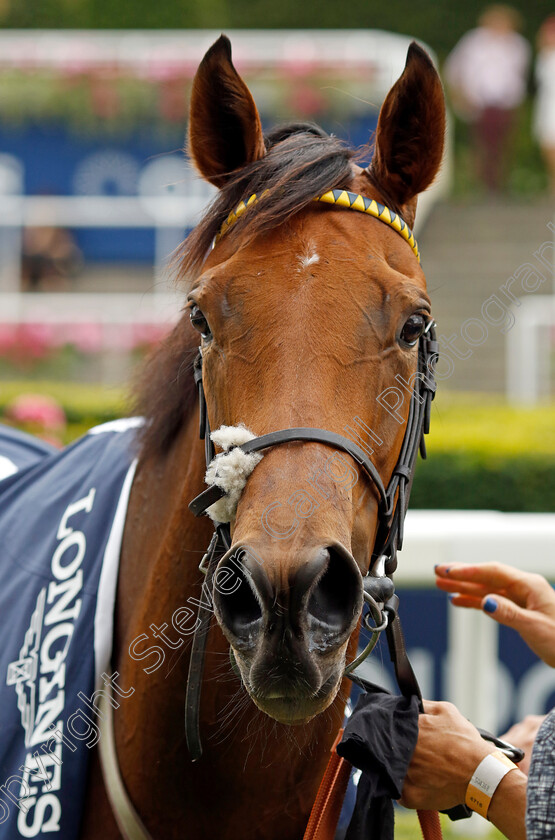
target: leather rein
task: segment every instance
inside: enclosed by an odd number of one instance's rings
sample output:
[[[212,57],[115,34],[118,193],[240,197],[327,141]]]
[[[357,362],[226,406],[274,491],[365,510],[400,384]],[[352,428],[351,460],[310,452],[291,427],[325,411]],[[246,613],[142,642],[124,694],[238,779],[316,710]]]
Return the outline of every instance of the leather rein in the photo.
[[[416,695],[422,703],[420,689],[407,655],[398,613],[398,598],[394,593],[392,575],[397,566],[397,551],[402,548],[404,523],[418,452],[426,458],[424,436],[429,431],[431,407],[436,388],[434,370],[439,348],[431,320],[418,341],[418,366],[410,401],[409,413],[400,453],[387,488],[378,471],[363,449],[350,439],[324,429],[299,427],[280,430],[254,438],[238,447],[248,454],[290,442],[317,442],[345,452],[357,461],[362,472],[370,479],[378,495],[378,529],[367,574],[363,581],[364,599],[375,625],[370,625],[367,614],[363,619],[372,637],[361,654],[345,668],[345,673],[354,682],[364,687],[364,682],[353,671],[370,653],[384,629],[401,694],[408,697]],[[106,791],[118,826],[125,840],[153,840],[131,802],[120,773],[114,736],[111,698],[101,693],[100,732],[100,757]],[[200,731],[200,704],[206,642],[213,612],[201,604],[192,643],[185,702],[185,733],[191,760],[196,761],[203,755]],[[405,239],[420,263],[418,247],[411,230],[400,216],[379,202],[345,190],[331,190],[313,200],[361,212],[376,218],[391,227]],[[203,587],[211,604],[214,573],[220,560],[231,546],[230,523],[216,522],[212,538],[199,567],[205,576]],[[194,376],[199,395],[200,438],[204,440],[207,467],[215,456],[205,398],[202,373],[202,347],[194,361]],[[200,493],[188,506],[197,517],[226,494],[215,484]],[[257,198],[254,194],[229,214],[213,244],[218,241]]]

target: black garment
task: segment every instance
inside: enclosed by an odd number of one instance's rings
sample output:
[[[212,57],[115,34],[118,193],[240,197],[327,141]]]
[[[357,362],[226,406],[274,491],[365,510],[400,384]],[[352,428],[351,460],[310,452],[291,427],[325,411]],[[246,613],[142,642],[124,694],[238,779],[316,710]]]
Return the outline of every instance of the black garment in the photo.
[[[344,840],[370,840],[377,838],[381,840],[393,840],[394,832],[393,801],[401,797],[404,781],[417,740],[418,732],[419,701],[417,697],[408,698],[391,694],[378,686],[367,684],[367,693],[361,694],[354,710],[345,728],[344,736],[337,748],[337,753],[362,771],[358,787],[355,808]]]

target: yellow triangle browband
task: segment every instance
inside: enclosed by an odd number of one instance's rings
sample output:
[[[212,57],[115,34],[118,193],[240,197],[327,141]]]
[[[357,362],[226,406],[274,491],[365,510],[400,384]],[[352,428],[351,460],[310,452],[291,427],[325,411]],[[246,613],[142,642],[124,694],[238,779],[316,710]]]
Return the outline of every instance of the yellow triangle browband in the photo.
[[[314,198],[313,200],[338,206],[348,209],[356,210],[376,218],[391,227],[407,241],[420,263],[419,249],[413,233],[401,217],[386,206],[374,200],[346,190],[334,189]],[[245,201],[241,201],[235,210],[231,212],[223,223],[218,234],[215,239],[214,244],[228,231],[250,206],[257,201],[257,195],[253,194]]]

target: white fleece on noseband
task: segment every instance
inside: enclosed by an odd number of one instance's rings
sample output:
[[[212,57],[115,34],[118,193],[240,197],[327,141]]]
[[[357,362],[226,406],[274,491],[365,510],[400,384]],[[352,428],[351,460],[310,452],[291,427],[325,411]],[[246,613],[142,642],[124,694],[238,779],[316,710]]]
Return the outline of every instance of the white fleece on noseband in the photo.
[[[216,485],[225,491],[226,495],[209,507],[206,511],[214,522],[230,522],[235,518],[238,502],[247,480],[257,464],[261,461],[263,455],[259,453],[247,454],[237,447],[257,436],[241,424],[237,426],[223,426],[211,433],[211,440],[223,450],[209,464],[205,476],[205,480],[208,485]]]

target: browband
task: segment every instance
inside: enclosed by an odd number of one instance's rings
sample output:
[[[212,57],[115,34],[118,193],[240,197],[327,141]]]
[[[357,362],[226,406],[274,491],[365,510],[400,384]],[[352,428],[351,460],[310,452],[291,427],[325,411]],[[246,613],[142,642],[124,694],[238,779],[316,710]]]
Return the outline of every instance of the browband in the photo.
[[[407,241],[416,257],[420,261],[418,245],[412,231],[401,217],[389,208],[373,199],[368,198],[350,191],[338,189],[334,189],[312,199],[316,201],[339,206],[344,208],[359,211],[375,218],[391,227]],[[223,223],[218,234],[215,239],[215,243],[228,231],[250,206],[258,200],[257,194],[252,194],[248,199],[240,202]]]

